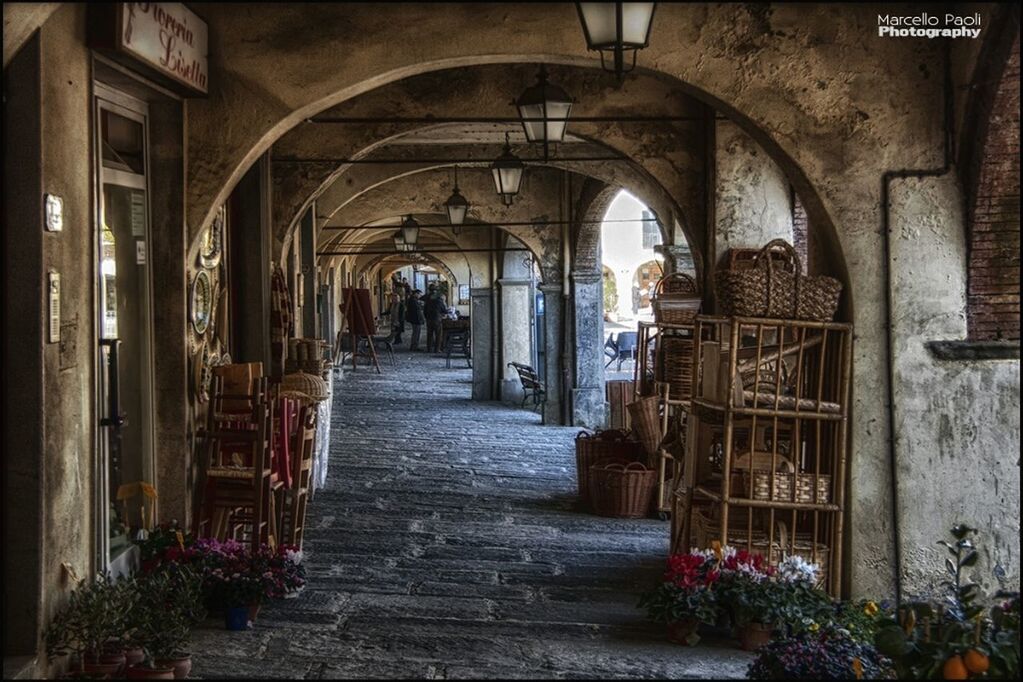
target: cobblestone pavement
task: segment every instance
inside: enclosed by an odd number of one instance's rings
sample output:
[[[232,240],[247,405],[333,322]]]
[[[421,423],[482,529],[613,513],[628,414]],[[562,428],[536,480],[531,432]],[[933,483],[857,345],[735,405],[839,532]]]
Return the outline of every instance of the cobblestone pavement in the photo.
[[[405,678],[453,679],[476,678],[702,678],[742,677],[751,657],[727,642],[688,648],[666,642],[663,628],[646,622],[636,599],[661,573],[668,543],[667,523],[656,520],[617,520],[588,515],[575,510],[574,428],[540,426],[538,414],[493,403],[470,402],[470,370],[445,368],[443,358],[399,351],[395,368],[384,362],[382,375],[361,367],[336,382],[328,482],[312,499],[305,547],[308,587],[296,598],[266,604],[249,632],[229,632],[212,619],[193,636],[194,677]]]

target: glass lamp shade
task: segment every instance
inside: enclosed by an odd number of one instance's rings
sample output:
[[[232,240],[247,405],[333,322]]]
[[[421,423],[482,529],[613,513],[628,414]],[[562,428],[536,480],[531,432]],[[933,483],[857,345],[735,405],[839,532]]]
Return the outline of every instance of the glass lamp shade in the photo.
[[[526,89],[516,101],[519,114],[528,142],[562,142],[567,126],[567,121],[573,102],[571,97],[561,88],[548,82],[546,70],[541,68],[536,84]]]
[[[492,163],[491,167],[497,192],[507,205],[511,205],[511,198],[519,192],[524,166],[520,159],[511,152],[510,146],[506,143],[503,153]]]
[[[612,3],[576,3],[589,50],[633,50],[647,47],[656,3],[624,2]],[[619,10],[622,21],[619,25]]]
[[[392,235],[395,249],[398,252],[403,252],[406,250],[405,247],[404,237],[401,228]]]
[[[456,185],[452,194],[445,203],[445,208],[448,216],[449,224],[453,226],[458,226],[464,223],[469,207],[469,203],[461,193]]]
[[[400,230],[402,234],[404,243],[409,251],[413,250],[418,241],[420,226],[410,215],[402,223]]]

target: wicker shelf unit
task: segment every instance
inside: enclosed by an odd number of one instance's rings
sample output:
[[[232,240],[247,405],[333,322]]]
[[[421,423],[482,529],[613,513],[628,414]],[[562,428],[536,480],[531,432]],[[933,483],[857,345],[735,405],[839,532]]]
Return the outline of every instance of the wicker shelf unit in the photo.
[[[825,589],[837,596],[840,592],[851,366],[852,325],[845,324],[756,318],[698,316],[695,323],[692,398],[687,407],[685,457],[672,499],[672,553],[715,540],[764,554],[772,564],[793,553],[821,565]]]
[[[654,395],[659,396],[659,409],[661,417],[661,438],[662,442],[672,428],[678,429],[680,439],[684,442],[685,418],[690,405],[694,346],[696,325],[692,323],[640,322],[638,326],[638,357],[635,367],[633,400]],[[681,452],[674,453],[662,446],[659,451],[657,500],[659,513],[665,519],[673,510],[672,493],[681,468]]]

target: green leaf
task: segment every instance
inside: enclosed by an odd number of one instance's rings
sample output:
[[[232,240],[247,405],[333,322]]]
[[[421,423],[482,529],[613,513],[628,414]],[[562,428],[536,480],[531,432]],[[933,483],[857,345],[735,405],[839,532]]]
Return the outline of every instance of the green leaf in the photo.
[[[955,563],[950,559],[946,557],[945,564],[946,568],[949,574],[954,577],[957,571]]]
[[[879,651],[891,657],[896,657],[901,656],[907,653],[909,649],[906,636],[901,627],[895,625],[891,625],[880,629],[875,636],[875,645]]]
[[[974,566],[977,562],[979,558],[978,552],[972,548],[967,554],[967,555],[960,560],[960,566],[967,567]]]

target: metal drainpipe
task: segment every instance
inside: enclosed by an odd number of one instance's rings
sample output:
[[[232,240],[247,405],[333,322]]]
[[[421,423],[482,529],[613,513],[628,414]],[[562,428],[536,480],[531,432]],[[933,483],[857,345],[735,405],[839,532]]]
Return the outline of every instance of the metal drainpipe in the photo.
[[[896,426],[896,409],[894,396],[895,374],[894,351],[895,342],[892,315],[894,299],[890,255],[890,184],[893,179],[939,177],[945,175],[952,169],[953,101],[949,48],[946,42],[944,56],[944,97],[943,146],[944,164],[941,168],[923,169],[903,169],[887,171],[882,175],[882,231],[883,257],[882,261],[886,291],[884,312],[887,335],[887,347],[886,360],[888,376],[887,387],[888,414],[890,430],[888,447],[892,504],[892,528],[894,541],[895,589],[896,606],[902,603],[902,556],[899,517],[899,495],[897,459],[898,437]]]
[[[562,223],[562,292],[560,348],[561,358],[561,379],[562,383],[561,400],[561,423],[566,426],[571,424],[571,398],[572,382],[571,365],[572,359],[570,349],[575,345],[569,343],[569,332],[574,329],[569,322],[571,297],[570,292],[571,252],[571,227],[569,223],[572,217],[571,200],[571,175],[563,170],[561,176],[562,198],[559,208],[559,218]],[[566,204],[568,209],[568,220],[565,219]]]
[[[497,252],[491,252],[491,275],[492,279],[491,292],[491,303],[492,307],[491,320],[491,330],[492,344],[491,361],[492,371],[491,394],[493,400],[501,400],[501,387],[503,383],[503,372],[500,366],[500,358],[502,338],[501,314],[497,290],[498,284],[498,271]],[[496,248],[498,241],[497,228],[491,227],[490,239],[492,248]]]

